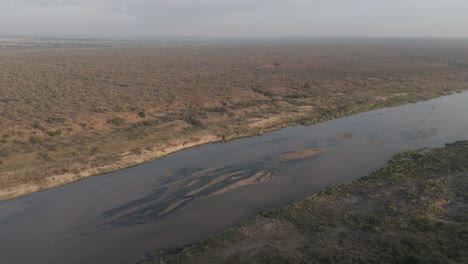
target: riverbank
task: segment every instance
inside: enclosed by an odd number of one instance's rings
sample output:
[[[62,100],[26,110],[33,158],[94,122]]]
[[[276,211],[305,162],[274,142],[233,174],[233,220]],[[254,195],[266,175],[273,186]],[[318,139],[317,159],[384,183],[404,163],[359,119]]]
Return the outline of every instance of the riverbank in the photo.
[[[398,263],[424,263],[428,261],[446,263],[466,263],[468,256],[466,249],[468,245],[468,205],[466,193],[468,186],[468,141],[460,141],[441,148],[410,151],[396,155],[387,165],[368,176],[351,183],[323,190],[318,194],[286,207],[265,212],[223,233],[216,235],[185,248],[177,248],[149,254],[144,263],[298,263],[308,261],[314,263],[370,263],[375,262]]]
[[[359,113],[386,107],[391,107],[433,99],[445,95],[451,94],[453,92],[442,92],[438,94],[428,95],[402,95],[394,96],[385,100],[372,100],[359,104],[351,103],[335,109],[323,112],[321,115],[310,115],[303,113],[299,113],[293,114],[289,113],[273,116],[268,119],[257,120],[255,126],[239,126],[239,132],[230,135],[226,130],[222,137],[214,135],[208,131],[195,131],[187,136],[185,136],[168,141],[162,141],[151,149],[141,150],[136,153],[128,152],[118,154],[119,158],[112,163],[101,166],[90,167],[74,173],[55,174],[44,178],[37,182],[15,185],[4,189],[0,189],[0,202],[25,195],[35,192],[58,187],[75,182],[88,177],[120,170],[158,159],[178,151],[210,143],[223,142],[257,135],[278,130],[293,125],[311,125],[322,122]],[[10,176],[12,178],[15,176],[13,172]]]

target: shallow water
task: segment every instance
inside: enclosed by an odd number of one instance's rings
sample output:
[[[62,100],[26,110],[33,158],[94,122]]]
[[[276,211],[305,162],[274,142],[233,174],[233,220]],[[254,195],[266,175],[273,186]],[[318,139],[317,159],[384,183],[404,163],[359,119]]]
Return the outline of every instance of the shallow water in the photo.
[[[89,178],[73,184],[0,203],[0,263],[129,263],[142,258],[147,251],[154,249],[187,244],[222,230],[259,211],[293,202],[312,194],[325,187],[349,182],[366,175],[385,164],[394,154],[411,149],[442,146],[447,143],[459,140],[468,140],[468,92],[420,103],[372,111],[326,122],[308,127],[296,126],[259,136],[222,143],[211,144],[178,152],[159,160],[128,169]]]

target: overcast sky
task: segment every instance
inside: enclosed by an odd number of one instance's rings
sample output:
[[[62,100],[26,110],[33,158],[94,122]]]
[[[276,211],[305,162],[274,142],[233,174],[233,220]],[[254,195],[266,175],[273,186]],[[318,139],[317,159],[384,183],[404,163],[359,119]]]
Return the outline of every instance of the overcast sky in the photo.
[[[468,0],[0,0],[0,34],[46,36],[107,37],[130,38],[184,37],[204,37],[327,36],[339,37],[360,36],[447,37],[468,38]]]

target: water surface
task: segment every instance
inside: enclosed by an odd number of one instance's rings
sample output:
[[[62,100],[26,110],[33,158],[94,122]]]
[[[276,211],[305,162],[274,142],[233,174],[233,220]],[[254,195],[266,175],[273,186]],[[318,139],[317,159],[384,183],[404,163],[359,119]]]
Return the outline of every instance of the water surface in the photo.
[[[259,136],[223,143],[211,144],[178,152],[159,160],[128,169],[89,178],[72,184],[0,203],[0,263],[130,263],[141,258],[148,250],[187,244],[222,230],[257,212],[301,199],[325,187],[350,182],[369,173],[382,166],[395,154],[406,150],[425,147],[435,147],[458,140],[468,140],[468,92],[420,103],[372,111],[326,122],[308,127],[296,126]]]

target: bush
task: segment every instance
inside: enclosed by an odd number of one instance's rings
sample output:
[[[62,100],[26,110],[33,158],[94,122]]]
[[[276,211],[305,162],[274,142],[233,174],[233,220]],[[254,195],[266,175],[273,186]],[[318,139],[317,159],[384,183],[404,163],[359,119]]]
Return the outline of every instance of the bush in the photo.
[[[186,117],[185,121],[195,127],[203,127],[203,124],[201,120],[196,117],[192,115],[190,115]]]
[[[40,143],[40,138],[39,138],[35,136],[30,136],[29,138],[29,142],[32,144],[36,144]]]
[[[52,131],[47,132],[48,135],[52,137],[56,136],[60,136],[62,134],[62,130],[58,129],[60,130]]]
[[[126,124],[127,123],[125,119],[123,118],[118,117],[111,119],[106,122],[108,123],[115,126],[122,126]]]
[[[138,113],[138,116],[142,118],[146,118],[146,113],[143,111],[142,111]]]
[[[45,130],[45,128],[37,122],[36,121],[33,125],[33,128],[36,129],[43,131]]]
[[[65,118],[55,117],[49,117],[47,120],[48,123],[55,124],[62,124],[66,122],[66,119]]]

